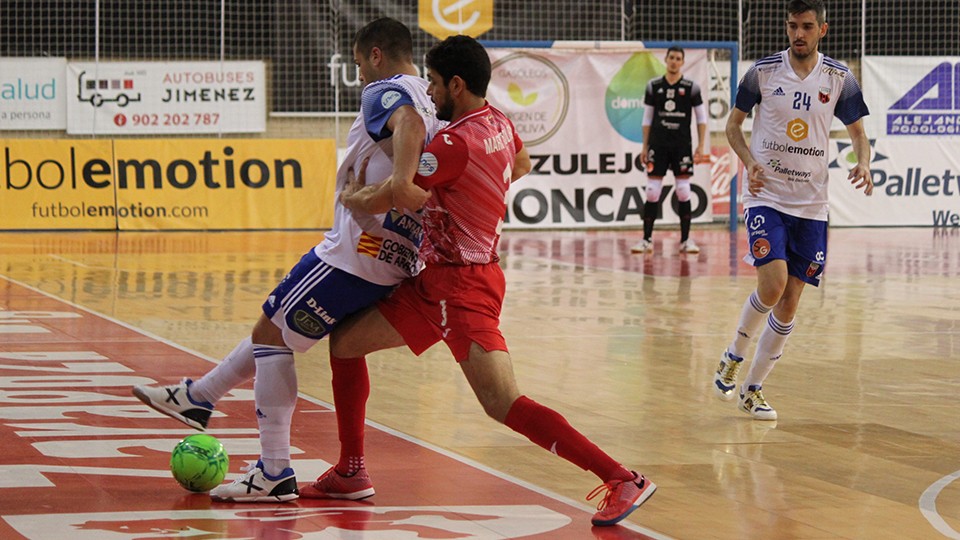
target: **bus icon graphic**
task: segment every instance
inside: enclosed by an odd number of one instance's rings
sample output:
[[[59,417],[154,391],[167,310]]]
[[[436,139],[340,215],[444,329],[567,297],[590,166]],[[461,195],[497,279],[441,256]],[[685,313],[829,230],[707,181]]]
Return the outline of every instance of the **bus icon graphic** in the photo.
[[[108,102],[115,102],[118,106],[123,107],[132,102],[139,102],[142,94],[134,91],[134,79],[125,78],[105,79],[87,79],[85,70],[78,75],[78,101],[88,102],[95,107],[99,107]]]

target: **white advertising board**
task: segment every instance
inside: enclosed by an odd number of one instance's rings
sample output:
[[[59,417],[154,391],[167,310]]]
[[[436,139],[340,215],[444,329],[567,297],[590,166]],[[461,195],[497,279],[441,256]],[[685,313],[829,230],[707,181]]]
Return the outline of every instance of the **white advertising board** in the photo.
[[[69,119],[67,129],[70,134],[194,134],[263,132],[266,128],[266,112],[265,69],[263,61],[232,61],[228,62],[106,62],[97,63],[73,62],[68,64],[67,81]]]
[[[63,58],[0,58],[0,130],[65,130],[67,122],[65,93],[66,93],[65,77],[67,61]]]
[[[831,141],[830,192],[830,224],[841,226],[940,226],[960,227],[960,141],[944,138],[902,138],[886,137],[877,140],[874,145],[871,169],[875,186],[873,196],[865,197],[862,190],[855,190],[846,179],[850,168],[855,162],[848,139]]]
[[[865,119],[868,135],[875,137],[931,136],[952,137],[960,136],[960,57],[908,56],[866,56],[862,59],[864,96],[872,114]]]
[[[531,156],[534,171],[513,185],[508,195],[508,215],[504,228],[587,228],[641,226],[646,175],[640,162],[644,92],[648,81],[663,74],[665,50],[649,49],[637,45],[633,48],[488,48],[493,64],[493,74],[487,98],[512,119]],[[709,163],[695,166],[692,202],[693,217],[695,222],[712,221],[710,174]],[[683,75],[699,84],[705,102],[709,102],[709,77],[705,51],[687,49]],[[663,213],[660,223],[679,223],[672,172],[668,173],[661,197]],[[695,118],[690,129],[696,146]],[[709,154],[709,140],[703,150]]]

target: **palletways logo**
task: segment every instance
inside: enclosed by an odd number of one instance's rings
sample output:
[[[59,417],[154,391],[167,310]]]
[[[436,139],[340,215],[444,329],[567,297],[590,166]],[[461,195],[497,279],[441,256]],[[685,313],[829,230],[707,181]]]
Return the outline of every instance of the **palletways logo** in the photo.
[[[665,68],[662,62],[649,52],[637,52],[630,57],[610,81],[605,94],[605,108],[608,120],[614,129],[627,140],[639,143],[643,142],[642,122],[644,111],[644,96],[647,84],[652,79],[665,74]]]
[[[488,98],[511,119],[524,142],[525,146],[535,146],[551,138],[563,124],[569,108],[569,85],[567,79],[558,67],[547,58],[523,52],[516,52],[492,63],[493,70]]]
[[[900,98],[889,107],[886,117],[886,132],[890,135],[960,135],[960,63],[942,62],[935,67]]]

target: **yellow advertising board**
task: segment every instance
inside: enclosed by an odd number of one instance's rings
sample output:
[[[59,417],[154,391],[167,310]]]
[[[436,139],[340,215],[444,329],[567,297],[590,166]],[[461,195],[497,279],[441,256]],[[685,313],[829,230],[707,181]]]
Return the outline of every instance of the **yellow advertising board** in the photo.
[[[473,37],[477,37],[493,28],[494,0],[418,0],[418,22],[421,29],[441,40],[452,35],[467,35]]]
[[[90,140],[12,140],[0,140],[5,157],[0,177],[0,229],[34,230],[51,229],[187,230],[320,229],[332,227],[336,162],[335,141],[328,139],[156,139]]]
[[[28,230],[47,229],[57,230],[72,229],[117,229],[117,220],[111,170],[113,159],[113,143],[109,140],[0,139],[0,229]]]

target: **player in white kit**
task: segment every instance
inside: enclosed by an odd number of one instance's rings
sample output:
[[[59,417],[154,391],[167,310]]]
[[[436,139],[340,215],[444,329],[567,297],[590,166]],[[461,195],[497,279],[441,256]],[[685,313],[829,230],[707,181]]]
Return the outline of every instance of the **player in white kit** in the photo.
[[[845,124],[858,161],[847,176],[852,184],[869,196],[874,188],[869,167],[871,150],[861,119],[869,113],[856,79],[846,66],[818,52],[819,41],[827,32],[823,0],[788,0],[786,30],[791,46],[786,50],[757,61],[740,82],[735,107],[728,118],[726,133],[730,145],[743,163],[745,223],[748,231],[749,254],[743,259],[757,268],[758,285],[743,306],[734,339],[722,355],[714,380],[715,390],[724,402],[734,399],[738,372],[749,344],[762,325],[753,361],[739,391],[739,408],[759,420],[776,420],[777,414],[762,395],[762,385],[782,353],[786,341],[792,331],[799,300],[805,284],[818,285],[826,263],[828,202],[828,151],[830,124],[834,115]],[[750,146],[746,145],[742,124],[748,112],[756,107]]]
[[[217,487],[209,493],[214,500],[237,502],[274,502],[298,499],[297,481],[290,465],[290,428],[297,397],[297,383],[293,352],[305,352],[331,331],[340,320],[376,302],[402,280],[416,274],[421,267],[417,252],[423,236],[419,216],[414,210],[394,210],[378,215],[355,214],[337,203],[333,228],[325,234],[323,241],[306,253],[269,295],[250,338],[243,340],[222,362],[196,382],[185,378],[180,384],[160,387],[135,386],[133,394],[150,406],[199,430],[205,429],[215,404],[230,390],[254,377],[255,408],[260,431],[261,459],[238,480]],[[424,147],[444,124],[436,118],[434,105],[426,92],[429,83],[419,75],[412,61],[412,39],[409,29],[397,20],[382,18],[365,25],[354,38],[354,55],[364,87],[361,100],[361,111],[350,129],[345,159],[337,172],[336,198],[363,160],[367,160],[367,177],[413,179]],[[394,202],[416,210],[423,202],[414,198]]]

